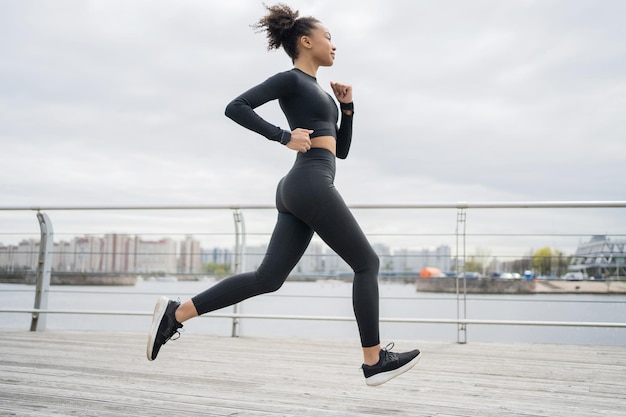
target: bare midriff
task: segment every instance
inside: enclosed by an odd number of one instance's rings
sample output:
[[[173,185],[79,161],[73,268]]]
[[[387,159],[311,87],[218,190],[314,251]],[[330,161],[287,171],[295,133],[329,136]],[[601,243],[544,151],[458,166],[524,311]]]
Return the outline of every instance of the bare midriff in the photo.
[[[321,148],[326,149],[330,151],[336,156],[336,139],[332,136],[320,136],[311,139],[311,148]]]

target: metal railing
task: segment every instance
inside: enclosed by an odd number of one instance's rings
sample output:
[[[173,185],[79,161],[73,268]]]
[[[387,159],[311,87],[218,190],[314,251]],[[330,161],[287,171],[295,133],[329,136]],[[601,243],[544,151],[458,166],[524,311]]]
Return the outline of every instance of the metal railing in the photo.
[[[15,313],[30,314],[32,318],[30,331],[45,330],[46,314],[134,316],[151,316],[152,312],[98,310],[47,309],[51,269],[51,252],[53,245],[53,231],[51,219],[45,212],[60,211],[104,211],[113,210],[120,211],[181,210],[229,210],[233,212],[235,231],[235,272],[239,271],[245,254],[246,234],[243,211],[248,210],[272,210],[276,207],[270,205],[199,205],[195,206],[82,206],[0,207],[0,211],[35,211],[40,225],[41,236],[37,266],[34,307],[25,309],[0,307],[0,313]],[[456,264],[466,265],[467,210],[500,209],[592,209],[626,208],[626,201],[545,201],[543,202],[470,202],[403,204],[358,204],[350,205],[350,209],[377,210],[411,210],[434,209],[452,209],[457,210],[455,234],[456,245],[455,250]],[[467,318],[467,290],[465,269],[460,271],[457,265],[456,275],[456,319],[428,318],[384,317],[379,320],[384,323],[439,324],[457,325],[457,343],[467,343],[467,325],[586,327],[601,328],[626,328],[626,322],[537,321],[525,320],[480,320]],[[239,336],[239,320],[248,319],[332,321],[338,322],[354,321],[354,317],[340,316],[331,316],[256,314],[242,314],[235,305],[232,313],[211,313],[207,316],[215,318],[226,318],[232,320],[232,337]]]

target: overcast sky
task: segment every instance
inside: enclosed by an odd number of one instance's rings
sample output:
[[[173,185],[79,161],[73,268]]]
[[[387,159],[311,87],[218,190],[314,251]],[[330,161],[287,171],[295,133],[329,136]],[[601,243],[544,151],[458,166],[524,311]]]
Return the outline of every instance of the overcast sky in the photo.
[[[305,15],[314,15],[329,28],[338,51],[334,67],[320,69],[317,80],[327,91],[330,80],[353,84],[356,113],[353,144],[348,160],[338,162],[336,185],[348,203],[406,203],[474,201],[626,200],[626,33],[624,1],[475,0],[401,1],[348,0],[292,1],[287,3]],[[4,1],[0,3],[0,206],[273,204],[275,185],[293,163],[295,153],[239,126],[224,116],[224,108],[233,97],[277,72],[292,68],[284,51],[267,52],[265,36],[249,28],[265,11],[259,0],[179,1]],[[486,214],[501,221],[491,232],[624,233],[624,210],[532,214],[528,219],[516,211]],[[119,218],[109,223],[100,217],[98,229],[84,229],[76,219],[86,214],[54,213],[65,233],[134,231]],[[448,211],[411,223],[391,225],[385,231],[427,232],[426,224],[442,224],[438,231],[454,232],[456,213]],[[0,233],[24,231],[18,212],[0,212]],[[288,127],[276,102],[258,109],[271,123]],[[364,229],[373,235],[388,220],[379,215],[375,221],[363,214]],[[38,230],[32,213],[27,213],[31,229]],[[161,221],[152,231],[172,230]],[[171,228],[192,218],[185,215],[183,220],[171,220]],[[233,229],[229,212],[220,219]],[[192,221],[180,231],[195,231]]]

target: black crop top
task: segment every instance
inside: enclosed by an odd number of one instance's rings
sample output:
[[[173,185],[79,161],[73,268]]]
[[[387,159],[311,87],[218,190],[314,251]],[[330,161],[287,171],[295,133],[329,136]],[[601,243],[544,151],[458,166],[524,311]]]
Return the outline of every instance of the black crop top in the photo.
[[[313,130],[311,138],[322,136],[334,136],[337,142],[337,157],[343,159],[347,157],[351,143],[353,115],[342,114],[341,125],[337,128],[338,116],[338,110],[333,98],[319,86],[315,77],[311,76],[296,68],[290,70],[279,73],[245,92],[236,98],[227,105],[225,115],[239,124],[272,140],[286,144],[289,140],[291,133],[271,124],[259,116],[254,109],[272,100],[278,99],[280,106],[288,121],[291,130],[298,128]],[[352,109],[351,105],[342,104],[341,108]]]

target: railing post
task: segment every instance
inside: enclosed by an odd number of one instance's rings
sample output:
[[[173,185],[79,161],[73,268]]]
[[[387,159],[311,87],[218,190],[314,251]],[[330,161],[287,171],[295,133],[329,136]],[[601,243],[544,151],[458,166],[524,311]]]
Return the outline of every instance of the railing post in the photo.
[[[455,267],[456,271],[456,288],[457,310],[457,321],[461,320],[461,315],[464,320],[467,318],[466,311],[467,306],[466,301],[467,289],[466,285],[467,273],[465,265],[466,263],[466,208],[460,205],[457,209],[456,236],[456,263]],[[467,343],[467,327],[466,323],[457,323],[457,343],[462,344]],[[459,240],[461,239],[462,250],[463,276],[463,291],[461,294],[459,267],[460,258],[459,251]]]
[[[235,264],[234,273],[241,273],[243,270],[245,249],[245,223],[243,217],[243,213],[238,209],[234,209],[233,213],[235,226]],[[233,317],[232,326],[232,337],[239,337],[240,321],[238,317]],[[240,309],[240,305],[236,303],[233,307],[233,313],[238,314]]]
[[[49,217],[45,213],[37,212],[37,217],[40,225],[41,235],[36,276],[36,286],[34,308],[39,310],[43,310],[47,309],[51,272],[51,254],[54,244],[52,223]],[[32,315],[30,331],[34,331],[45,330],[46,324],[46,314],[35,312]]]

